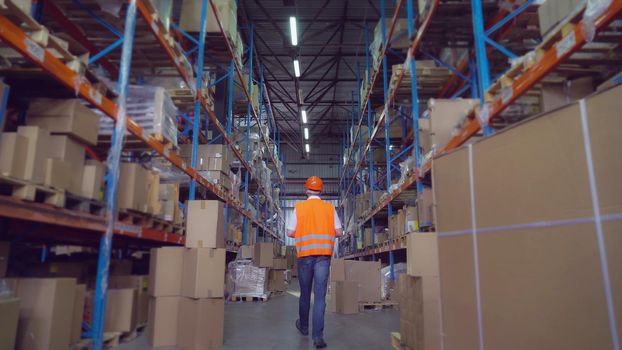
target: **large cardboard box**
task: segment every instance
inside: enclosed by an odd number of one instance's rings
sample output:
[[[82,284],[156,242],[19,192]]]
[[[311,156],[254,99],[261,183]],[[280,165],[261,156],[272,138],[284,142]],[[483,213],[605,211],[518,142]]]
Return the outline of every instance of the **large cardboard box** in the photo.
[[[380,274],[381,265],[380,261],[361,261],[345,260],[345,275],[347,281],[356,281],[359,285],[359,301],[372,302],[381,300],[381,272]]]
[[[149,345],[153,347],[175,346],[177,343],[177,336],[178,318],[179,302],[182,297],[176,296],[167,296],[163,297],[149,297],[149,319],[147,329],[147,334]]]
[[[96,200],[100,199],[103,182],[106,170],[106,166],[102,163],[95,160],[88,160],[84,166],[82,174],[82,179],[80,195],[87,198]]]
[[[438,350],[442,349],[442,334],[440,292],[439,277],[414,277],[403,274],[398,277],[398,295],[400,306],[400,331],[402,343],[412,349],[425,349]]]
[[[478,317],[474,255],[477,250],[482,325],[484,337],[484,348],[513,350],[522,349],[611,349],[612,345],[597,231],[593,220],[595,204],[600,208],[601,217],[618,214],[622,205],[622,160],[617,151],[622,148],[622,120],[616,112],[622,110],[622,87],[617,87],[586,99],[583,123],[580,104],[575,103],[550,113],[526,121],[473,144],[471,158],[467,147],[435,159],[433,171],[434,190],[437,207],[437,224],[445,349],[478,349]],[[622,314],[622,241],[620,221],[603,221],[601,226],[607,259],[614,309],[618,315]],[[593,203],[585,144],[590,151],[598,201]],[[470,188],[469,167],[473,173],[473,194]],[[473,236],[473,213],[476,220],[476,241]],[[476,207],[470,207],[472,193]]]
[[[16,350],[67,350],[70,343],[74,303],[76,288],[76,280],[71,278],[25,278],[15,280],[16,295],[20,300],[20,312],[18,328]]]
[[[8,267],[8,263],[10,255],[10,242],[6,241],[0,241],[0,278],[5,277],[7,272]]]
[[[144,275],[127,275],[123,276],[109,276],[109,289],[123,289],[132,288],[137,291],[136,300],[134,304],[134,311],[137,325],[139,325],[147,323],[149,302],[148,291],[148,276]]]
[[[224,332],[224,299],[197,299],[181,298],[179,305],[179,319],[185,322],[178,322],[177,339],[177,346],[184,350],[199,350],[217,348],[223,344]]]
[[[254,248],[253,261],[254,265],[258,267],[273,267],[273,263],[274,247],[272,242],[261,242],[254,244]]]
[[[419,226],[425,227],[429,227],[434,226],[434,208],[433,193],[431,187],[424,186],[422,193],[418,194],[417,205],[418,218],[418,222]]]
[[[137,317],[135,305],[137,301],[137,290],[133,288],[128,288],[124,289],[108,289],[107,296],[105,321],[104,330],[110,332],[130,332],[134,330],[137,324]]]
[[[359,284],[354,281],[335,281],[334,284],[334,290],[332,291],[334,299],[335,307],[336,312],[340,314],[355,314],[359,312]]]
[[[84,146],[65,135],[51,135],[49,139],[49,157],[62,160],[71,164],[79,165],[83,165],[85,161],[85,150]]]
[[[574,102],[589,95],[594,92],[594,83],[592,77],[585,77],[582,78],[555,83],[548,82],[542,84],[541,110],[544,112],[552,111],[567,104]]]
[[[286,291],[285,276],[285,270],[276,270],[270,269],[269,271],[268,290],[271,292],[282,292]]]
[[[143,207],[145,212],[158,216],[159,216],[162,208],[159,199],[160,173],[156,171],[148,170],[146,172],[146,203]]]
[[[0,140],[0,174],[20,179],[24,178],[28,145],[28,139],[25,137],[15,132],[2,133]]]
[[[81,339],[82,328],[82,324],[84,317],[84,313],[86,290],[86,285],[82,284],[78,284],[76,287],[73,308],[72,323],[70,337],[70,343],[73,344]]]
[[[163,247],[161,248],[152,248],[150,254],[150,262],[148,284],[148,295],[157,297],[164,296],[177,296],[181,295],[181,287],[184,247]]]
[[[96,145],[99,128],[99,115],[94,112],[81,103],[81,99],[58,99],[39,98],[32,100],[26,116],[26,124],[41,127],[49,131],[54,134],[63,134],[68,135],[87,145]]]
[[[224,297],[225,267],[225,261],[226,249],[198,248],[184,249],[183,259],[182,280],[181,295],[185,297],[194,298],[219,298]]]
[[[225,219],[223,202],[216,200],[196,200],[187,202],[186,237],[185,246],[189,248],[225,248],[224,218]]]
[[[272,268],[276,270],[286,270],[287,268],[287,259],[285,258],[274,258]]]
[[[475,107],[479,105],[479,100],[473,99],[457,99],[453,100],[439,99],[432,99],[428,101],[428,108],[425,113],[429,115],[430,147],[436,152],[441,148],[445,146],[453,136],[456,125],[460,123]],[[426,154],[428,150],[423,149],[423,154]]]
[[[252,259],[253,257],[254,250],[254,246],[250,245],[244,245],[240,247],[239,258],[242,259]]]
[[[20,308],[20,300],[17,298],[10,297],[8,298],[0,298],[0,350],[14,350],[15,348],[16,338]]]
[[[143,212],[145,211],[145,204],[147,200],[147,171],[140,164],[134,163],[120,163],[120,173],[118,195],[118,205],[119,209],[131,209]]]
[[[64,161],[58,159],[48,158],[45,163],[45,174],[43,184],[46,186],[58,189],[65,190],[69,189],[70,181],[73,174],[72,173],[70,164]]]
[[[546,35],[547,33],[565,18],[576,10],[578,6],[585,4],[585,0],[551,0],[547,1],[544,1],[538,8],[539,26],[540,24],[540,32],[542,36]]]
[[[217,0],[213,2],[217,9],[218,17],[226,34],[230,39],[234,38],[237,31],[237,2],[229,0]],[[199,32],[201,27],[200,18],[201,20],[202,1],[198,0],[183,0],[180,19],[180,27],[186,31],[191,32]],[[207,33],[221,33],[221,30],[216,20],[212,7],[208,3],[207,16],[205,22]]]
[[[418,232],[407,235],[407,274],[413,276],[421,277],[422,276],[439,276],[437,233],[420,233]]]
[[[17,133],[27,139],[27,144],[26,157],[22,160],[25,162],[24,169],[24,175],[23,179],[35,182],[36,183],[43,183],[45,175],[46,160],[48,157],[49,132],[39,127],[33,126],[19,126]]]
[[[346,280],[346,270],[345,268],[346,260],[342,259],[333,259],[331,260],[330,269],[330,280],[331,282],[336,281],[342,281]]]

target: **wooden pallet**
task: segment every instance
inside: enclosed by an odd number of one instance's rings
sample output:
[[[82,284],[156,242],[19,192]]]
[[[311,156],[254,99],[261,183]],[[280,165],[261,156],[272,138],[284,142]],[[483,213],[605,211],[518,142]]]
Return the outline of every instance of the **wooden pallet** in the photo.
[[[268,301],[270,297],[270,293],[267,294],[259,297],[255,296],[251,296],[235,295],[235,294],[231,296],[231,301],[236,302],[266,302]]]
[[[66,193],[64,190],[56,189],[37,184],[24,180],[13,178],[8,176],[0,175],[0,194],[5,194],[26,201],[50,204],[51,205],[57,207],[64,207],[66,198]]]
[[[70,193],[66,193],[65,208],[90,214],[100,216],[104,216],[105,207],[105,203],[95,200],[86,198]]]
[[[104,332],[103,335],[103,341],[104,347],[109,348],[119,347],[121,338],[122,333],[120,332]]]
[[[82,339],[75,343],[70,346],[69,350],[91,350],[92,348],[92,339]]]
[[[397,302],[388,300],[387,301],[375,302],[359,302],[359,310],[360,312],[372,310],[373,311],[377,311],[385,309],[391,309],[395,308],[399,305]]]

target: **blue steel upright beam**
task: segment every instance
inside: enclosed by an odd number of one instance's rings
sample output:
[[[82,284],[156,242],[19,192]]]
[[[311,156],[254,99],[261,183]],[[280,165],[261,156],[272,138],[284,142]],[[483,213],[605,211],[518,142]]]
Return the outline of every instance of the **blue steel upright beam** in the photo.
[[[386,183],[387,193],[390,189],[391,185],[391,168],[390,145],[390,129],[391,119],[389,115],[388,100],[388,77],[387,58],[385,54],[383,58],[383,86],[384,108],[385,117],[384,121],[385,125],[385,142],[386,174]],[[382,35],[383,47],[387,47],[389,44],[386,39],[386,25],[385,0],[381,0]],[[392,205],[388,204],[388,215],[392,216]],[[369,155],[373,158],[373,154]],[[374,240],[371,244],[375,244]]]
[[[248,86],[249,96],[253,97],[252,96],[253,78],[253,51],[254,29],[251,23],[249,33],[250,31],[249,48],[249,67]],[[245,158],[247,162],[249,162],[250,156],[250,150],[249,146],[250,140],[250,123],[251,119],[252,97],[248,102],[247,108],[246,129],[246,151]],[[244,196],[245,198],[244,203],[244,209],[247,210],[249,203],[248,195],[249,179],[250,174],[247,170],[245,173],[244,185],[245,183]],[[247,235],[248,219],[244,216],[243,225],[243,244],[247,244]]]
[[[197,77],[196,82],[197,90],[200,94],[202,90],[203,67],[204,63],[204,54],[206,23],[208,0],[202,0],[201,17],[201,24],[198,47],[199,46],[197,61]],[[199,139],[200,127],[201,105],[200,101],[197,97],[195,100],[194,111],[192,143],[191,166],[196,170],[197,155],[197,151]],[[196,197],[196,181],[192,180],[190,184],[189,195],[189,200],[194,200]]]
[[[410,66],[411,92],[411,111],[413,123],[413,144],[415,156],[415,160],[416,168],[419,169],[422,163],[419,134],[419,102],[417,86],[416,63],[415,55],[411,55],[409,64]],[[413,0],[407,0],[408,30],[409,37],[411,37],[415,34],[414,19],[414,11]],[[418,196],[422,194],[423,190],[421,181],[416,181],[416,187]]]
[[[483,107],[485,102],[485,93],[488,89],[490,85],[490,69],[486,51],[486,39],[484,29],[484,20],[482,6],[482,0],[472,0],[471,2],[473,23],[474,33],[475,51],[477,63],[477,73],[479,88],[480,105]],[[492,128],[487,126],[483,128],[485,136],[492,134]]]
[[[263,91],[263,67],[260,63],[259,68],[260,72],[259,77],[259,94],[258,98],[259,108],[259,123],[258,127],[260,128],[262,127],[263,97],[262,95]],[[271,193],[266,193],[264,205],[268,208],[268,197]],[[256,229],[256,237],[255,241],[257,242],[259,239],[259,227],[257,224]],[[259,185],[257,191],[257,196],[256,205],[259,206]],[[257,221],[259,221],[259,216],[260,210],[257,210],[256,217]],[[266,192],[271,190],[271,188],[266,188],[265,190]],[[264,233],[264,241],[267,237]],[[270,152],[272,150],[267,150]],[[272,209],[270,205],[270,210]]]
[[[136,21],[136,0],[130,0],[126,15],[124,33],[125,38],[123,46],[120,66],[118,88],[119,93],[117,118],[113,135],[113,141],[107,162],[108,170],[106,192],[106,214],[107,226],[105,234],[101,237],[98,261],[95,297],[93,315],[93,350],[99,350],[103,349],[103,338],[109,268],[112,245],[112,237],[115,224],[117,205],[117,195],[119,175],[119,168],[123,142],[126,129],[126,110],[127,90],[130,72],[134,36]]]

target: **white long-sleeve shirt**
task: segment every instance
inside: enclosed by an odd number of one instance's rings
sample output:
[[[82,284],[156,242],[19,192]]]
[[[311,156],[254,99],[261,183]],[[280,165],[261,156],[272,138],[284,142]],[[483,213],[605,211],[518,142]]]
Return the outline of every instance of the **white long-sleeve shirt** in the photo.
[[[294,231],[296,230],[297,222],[296,210],[295,207],[289,215],[286,222],[286,229],[289,231]],[[335,208],[334,219],[334,226],[335,230],[337,230],[342,229],[342,224]],[[320,197],[318,196],[309,196],[307,200],[314,199],[320,199]]]

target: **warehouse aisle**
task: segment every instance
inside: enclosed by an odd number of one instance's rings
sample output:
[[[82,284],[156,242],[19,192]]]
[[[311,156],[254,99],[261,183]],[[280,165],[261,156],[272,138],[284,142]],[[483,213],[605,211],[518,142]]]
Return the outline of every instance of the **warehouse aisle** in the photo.
[[[281,350],[314,349],[311,338],[300,336],[294,326],[298,308],[298,286],[295,282],[288,293],[274,297],[266,303],[231,303],[225,305],[225,345],[218,350]],[[390,331],[399,331],[399,313],[395,310],[386,310],[377,312],[367,312],[354,315],[338,315],[327,311],[325,329],[325,339],[328,344],[328,349],[390,349]],[[147,344],[146,333],[132,342],[124,344],[117,349],[121,350],[144,350],[151,349]],[[172,350],[176,348],[156,348],[160,350]]]

